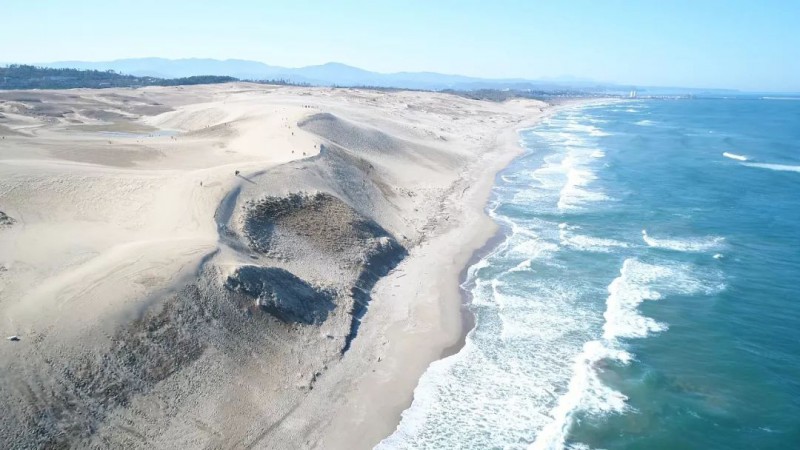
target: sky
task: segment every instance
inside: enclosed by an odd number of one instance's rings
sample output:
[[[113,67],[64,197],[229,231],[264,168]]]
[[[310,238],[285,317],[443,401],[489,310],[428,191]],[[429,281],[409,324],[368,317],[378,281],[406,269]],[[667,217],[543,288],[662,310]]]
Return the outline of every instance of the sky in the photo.
[[[639,0],[483,1],[463,0],[283,1],[83,0],[61,1],[2,0],[3,25],[0,29],[0,61],[7,63],[41,63],[67,60],[100,61],[136,57],[248,59],[286,67],[297,67],[335,61],[379,72],[428,71],[491,78],[556,78],[566,76],[632,85],[729,88],[753,91],[800,91],[800,1],[756,0],[677,0],[661,1]]]

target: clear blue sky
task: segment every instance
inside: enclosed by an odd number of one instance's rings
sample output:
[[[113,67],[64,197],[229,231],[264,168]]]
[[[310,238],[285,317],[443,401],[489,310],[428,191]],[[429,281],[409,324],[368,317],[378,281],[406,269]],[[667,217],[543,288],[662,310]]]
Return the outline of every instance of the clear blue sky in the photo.
[[[485,77],[543,78],[566,75],[625,84],[736,88],[748,90],[800,91],[800,0],[744,0],[676,0],[452,1],[377,1],[274,1],[72,0],[4,0],[0,6],[3,19],[0,29],[0,61],[28,63],[67,60],[95,61],[150,56],[173,58],[197,57],[249,59],[292,67],[335,61],[381,72],[406,71],[433,71]]]

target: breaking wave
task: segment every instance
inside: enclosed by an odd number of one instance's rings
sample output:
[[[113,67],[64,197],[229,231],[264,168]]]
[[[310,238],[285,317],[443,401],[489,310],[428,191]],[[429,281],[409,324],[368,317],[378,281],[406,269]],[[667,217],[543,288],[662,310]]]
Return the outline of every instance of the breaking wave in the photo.
[[[699,238],[670,239],[668,238],[655,238],[649,235],[646,230],[642,230],[642,237],[645,243],[651,247],[682,252],[703,252],[718,249],[722,247],[724,243],[724,238],[715,236]]]
[[[743,163],[744,166],[764,169],[776,171],[795,172],[800,172],[800,165],[768,164],[770,163]]]
[[[746,156],[728,152],[724,152],[721,154],[725,157],[739,161],[748,161],[748,159]]]
[[[633,355],[626,351],[623,339],[644,338],[651,334],[666,331],[669,326],[641,314],[637,308],[645,301],[659,300],[670,295],[710,294],[725,288],[719,281],[705,280],[694,275],[697,271],[692,266],[666,263],[660,264],[645,263],[635,258],[629,258],[624,261],[619,276],[608,286],[602,338],[584,343],[582,350],[573,361],[573,374],[566,391],[550,414],[553,420],[544,427],[530,448],[537,450],[565,449],[570,429],[575,422],[577,414],[597,415],[623,412],[628,409],[626,396],[605,385],[600,378],[602,361],[607,361],[625,365],[631,362]]]

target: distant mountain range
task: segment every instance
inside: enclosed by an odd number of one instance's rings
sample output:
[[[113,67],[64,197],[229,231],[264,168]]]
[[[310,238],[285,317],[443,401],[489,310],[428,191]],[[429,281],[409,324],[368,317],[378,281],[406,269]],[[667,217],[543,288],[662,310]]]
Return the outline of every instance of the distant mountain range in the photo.
[[[304,83],[321,86],[364,86],[438,90],[448,89],[461,90],[499,89],[549,91],[568,90],[598,93],[626,93],[634,87],[627,85],[618,85],[571,77],[552,78],[536,80],[514,78],[508,79],[491,79],[426,72],[378,73],[335,62],[297,68],[274,66],[255,61],[232,59],[224,60],[191,58],[187,59],[135,58],[101,62],[65,61],[35,64],[39,66],[55,68],[72,68],[88,70],[112,70],[119,73],[143,77],[177,78],[206,75],[229,76],[244,80],[283,80],[293,83]],[[649,92],[670,95],[677,94],[734,92],[725,90],[668,88],[639,88],[640,93]]]
[[[203,75],[219,75],[230,76],[245,80],[271,80],[280,79],[294,83],[307,83],[312,85],[333,86],[367,86],[424,89],[447,89],[517,87],[524,84],[532,84],[529,80],[516,79],[510,80],[489,80],[457,75],[450,75],[428,72],[403,72],[387,74],[374,72],[335,62],[325,64],[295,68],[280,67],[249,60],[181,59],[145,58],[135,58],[101,62],[65,61],[35,64],[43,67],[84,69],[89,70],[113,70],[120,73],[141,76],[165,78],[173,78]]]

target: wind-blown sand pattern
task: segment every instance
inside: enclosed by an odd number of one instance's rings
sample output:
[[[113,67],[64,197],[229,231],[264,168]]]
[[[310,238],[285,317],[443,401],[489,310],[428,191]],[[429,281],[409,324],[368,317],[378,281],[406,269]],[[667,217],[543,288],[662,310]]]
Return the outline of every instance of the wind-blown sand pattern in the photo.
[[[369,448],[393,431],[426,365],[459,344],[463,332],[458,276],[470,257],[497,229],[482,212],[494,174],[519,152],[516,131],[543,116],[546,104],[526,100],[492,103],[433,93],[263,86],[240,84],[168,88],[0,92],[0,334],[21,339],[0,344],[0,448]]]

